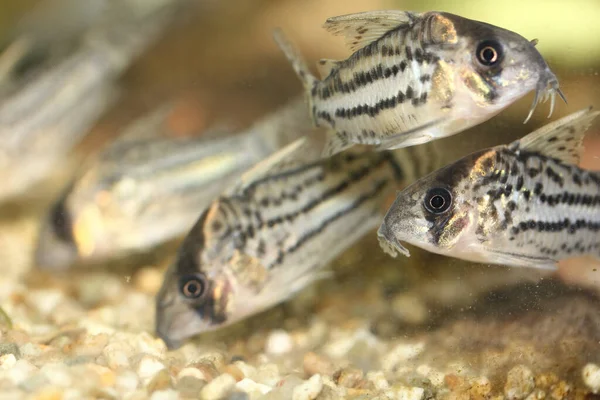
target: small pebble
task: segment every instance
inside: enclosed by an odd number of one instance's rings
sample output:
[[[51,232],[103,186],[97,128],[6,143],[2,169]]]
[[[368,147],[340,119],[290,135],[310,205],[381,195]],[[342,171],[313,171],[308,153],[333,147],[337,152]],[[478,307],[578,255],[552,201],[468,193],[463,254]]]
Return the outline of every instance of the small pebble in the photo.
[[[196,398],[198,397],[201,391],[206,384],[206,381],[202,380],[190,375],[186,375],[178,379],[175,389],[183,396],[187,397]]]
[[[148,392],[161,391],[165,390],[170,389],[172,385],[172,381],[170,373],[166,369],[162,369],[156,373],[150,380],[146,385]]]
[[[509,399],[524,399],[532,392],[535,387],[534,375],[530,369],[523,365],[519,365],[514,367],[508,372],[507,379],[504,389],[505,396]]]
[[[18,345],[14,343],[0,343],[0,356],[2,355],[11,354],[15,356],[16,358],[20,358],[20,351]]]
[[[415,387],[408,387],[401,386],[397,387],[393,387],[385,391],[385,393],[390,399],[407,400],[420,400],[423,398],[424,390],[423,388]]]
[[[14,366],[6,371],[6,376],[13,384],[18,385],[27,379],[37,371],[37,368],[26,360],[22,359],[15,362]]]
[[[298,386],[293,390],[292,400],[315,400],[323,388],[323,381],[320,374],[316,374]]]
[[[600,368],[597,364],[589,363],[583,368],[582,374],[583,380],[586,386],[594,393],[598,393],[600,390]]]
[[[134,392],[137,388],[139,384],[139,379],[137,375],[134,371],[130,370],[126,370],[118,372],[115,382],[115,387],[120,393],[124,395],[128,395]]]
[[[352,388],[357,386],[362,382],[364,375],[363,371],[358,369],[350,368],[345,368],[335,372],[333,375],[334,382],[338,385],[349,388]]]
[[[265,346],[265,353],[273,355],[280,355],[288,353],[292,350],[293,346],[293,342],[292,338],[286,331],[282,330],[273,330],[267,338]]]
[[[385,390],[389,388],[389,384],[383,372],[381,371],[371,371],[366,374],[366,379],[373,384],[376,389],[381,390]]]
[[[153,357],[149,356],[143,356],[139,362],[137,369],[138,375],[142,379],[144,380],[152,378],[156,373],[165,368],[164,364]]]
[[[177,391],[170,389],[166,390],[155,391],[150,397],[150,400],[179,400],[180,397]]]
[[[217,400],[222,398],[226,396],[234,387],[236,383],[235,379],[231,375],[227,374],[221,374],[206,385],[203,388],[200,393],[200,398],[204,400]]]
[[[412,324],[415,325],[424,323],[427,319],[428,315],[428,310],[426,305],[421,298],[416,296],[415,294],[401,293],[392,299],[392,308],[394,315],[404,323]]]
[[[236,389],[237,389],[248,394],[249,399],[253,400],[257,399],[266,394],[270,392],[272,389],[271,387],[255,382],[250,379],[246,378],[236,383]]]
[[[313,352],[309,352],[304,355],[303,361],[303,365],[304,371],[307,376],[311,376],[316,374],[327,375],[332,375],[335,370],[335,367],[331,361],[325,357],[317,354]]]
[[[17,360],[14,354],[10,353],[9,354],[5,354],[1,356],[0,357],[0,368],[5,370],[11,368],[16,364]]]
[[[258,369],[255,381],[269,386],[273,387],[281,380],[278,366],[275,364],[267,364],[262,366]]]
[[[63,387],[68,387],[72,386],[73,382],[72,376],[68,367],[62,363],[49,363],[41,366],[40,372],[44,374],[48,380],[52,385]]]

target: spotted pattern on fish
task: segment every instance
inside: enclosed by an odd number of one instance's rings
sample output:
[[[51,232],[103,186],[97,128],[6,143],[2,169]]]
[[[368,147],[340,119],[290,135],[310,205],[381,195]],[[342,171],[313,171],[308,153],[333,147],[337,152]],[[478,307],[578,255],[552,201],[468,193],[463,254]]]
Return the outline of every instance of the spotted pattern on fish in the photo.
[[[600,191],[600,174],[582,169],[536,152],[525,151],[513,147],[503,150],[486,152],[480,156],[481,171],[485,171],[485,176],[473,185],[467,184],[461,187],[457,191],[473,190],[473,201],[479,209],[479,215],[476,232],[477,238],[480,242],[494,248],[509,248],[509,246],[550,255],[559,258],[577,254],[584,254],[590,249],[600,256],[600,252],[596,251],[600,245]]]

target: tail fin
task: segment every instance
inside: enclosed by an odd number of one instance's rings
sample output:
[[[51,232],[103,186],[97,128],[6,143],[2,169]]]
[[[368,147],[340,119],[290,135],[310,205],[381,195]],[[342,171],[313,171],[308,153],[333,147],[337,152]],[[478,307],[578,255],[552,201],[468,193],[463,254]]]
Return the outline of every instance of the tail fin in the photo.
[[[310,93],[315,84],[319,81],[310,71],[304,59],[295,46],[288,40],[283,32],[280,28],[275,28],[273,32],[273,38],[288,60],[291,64],[296,73],[300,79],[306,91]]]

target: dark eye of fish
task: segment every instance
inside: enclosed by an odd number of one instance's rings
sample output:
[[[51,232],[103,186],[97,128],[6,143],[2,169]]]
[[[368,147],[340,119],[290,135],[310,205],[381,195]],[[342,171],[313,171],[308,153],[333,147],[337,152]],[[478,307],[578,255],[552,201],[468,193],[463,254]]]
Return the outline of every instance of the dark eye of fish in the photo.
[[[62,200],[55,204],[51,212],[51,225],[54,232],[59,239],[66,242],[73,242],[72,225],[70,215],[66,208],[64,200]]]
[[[427,210],[432,213],[438,214],[446,212],[450,207],[452,203],[452,198],[451,194],[447,189],[443,188],[433,188],[427,193],[424,201],[424,205]]]
[[[493,66],[497,64],[501,61],[503,54],[503,50],[501,45],[499,42],[492,40],[487,40],[480,43],[476,51],[477,58],[480,63],[485,66]]]
[[[190,300],[194,300],[198,299],[203,296],[206,291],[207,284],[206,283],[206,279],[203,275],[197,274],[192,275],[188,275],[184,276],[180,279],[180,293],[186,298]]]

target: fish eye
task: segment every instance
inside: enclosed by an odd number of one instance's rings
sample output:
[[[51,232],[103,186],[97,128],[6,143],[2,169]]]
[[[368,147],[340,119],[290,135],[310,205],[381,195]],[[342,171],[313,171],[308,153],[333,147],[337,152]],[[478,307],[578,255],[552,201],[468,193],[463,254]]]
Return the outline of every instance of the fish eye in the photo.
[[[194,300],[199,298],[203,296],[206,291],[207,284],[206,283],[206,279],[203,275],[197,274],[183,276],[180,280],[180,293],[186,298],[190,300]]]
[[[477,48],[476,52],[477,58],[480,63],[485,66],[492,66],[498,63],[501,59],[503,54],[503,50],[501,44],[496,41],[491,40],[487,40],[480,43]]]
[[[428,191],[425,198],[424,203],[425,208],[431,213],[438,214],[446,212],[450,207],[452,203],[452,196],[448,189],[442,188],[435,188]]]

